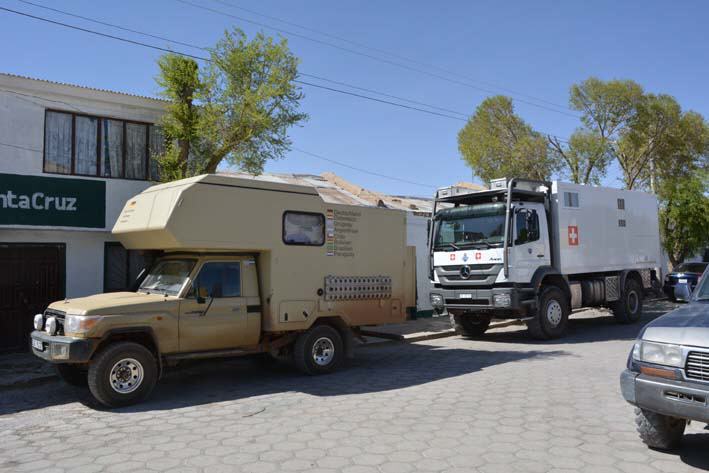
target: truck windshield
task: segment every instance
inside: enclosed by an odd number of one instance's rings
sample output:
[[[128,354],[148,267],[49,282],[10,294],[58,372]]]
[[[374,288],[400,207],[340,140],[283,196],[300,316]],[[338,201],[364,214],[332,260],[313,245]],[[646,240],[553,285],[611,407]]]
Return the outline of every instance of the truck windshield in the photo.
[[[504,238],[505,216],[505,204],[484,204],[470,207],[445,209],[436,215],[437,222],[434,243],[434,249],[454,249],[479,245],[484,246],[497,246],[502,245]]]
[[[138,290],[139,292],[158,293],[175,296],[177,295],[187,279],[195,264],[195,260],[189,259],[167,259],[160,261],[152,267],[150,271],[143,281]]]

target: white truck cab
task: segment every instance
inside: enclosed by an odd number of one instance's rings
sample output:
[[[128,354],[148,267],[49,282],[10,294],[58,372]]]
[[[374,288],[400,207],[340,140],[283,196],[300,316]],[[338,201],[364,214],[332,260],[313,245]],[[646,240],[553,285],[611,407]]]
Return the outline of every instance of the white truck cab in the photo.
[[[573,309],[592,306],[606,306],[612,309],[620,322],[634,322],[641,316],[643,290],[650,288],[653,277],[657,278],[660,254],[656,198],[645,193],[554,182],[545,182],[522,179],[501,179],[492,182],[489,190],[474,192],[459,188],[444,188],[437,191],[429,237],[431,261],[432,304],[439,312],[448,311],[457,330],[467,336],[482,336],[493,318],[516,318],[525,320],[532,335],[541,339],[560,337],[565,331],[569,314]]]

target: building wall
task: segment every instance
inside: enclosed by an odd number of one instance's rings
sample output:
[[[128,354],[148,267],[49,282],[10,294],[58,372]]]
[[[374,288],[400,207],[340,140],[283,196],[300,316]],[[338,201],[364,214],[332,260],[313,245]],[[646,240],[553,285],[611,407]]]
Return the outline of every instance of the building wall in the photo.
[[[430,299],[431,283],[429,279],[429,257],[427,243],[427,218],[418,216],[411,213],[407,213],[407,244],[416,247],[416,262],[417,292],[417,310],[419,316],[432,316],[432,307],[430,303]]]
[[[152,185],[150,181],[50,174],[43,172],[45,110],[50,109],[141,122],[156,123],[161,115],[164,104],[158,100],[41,81],[0,74],[0,174],[30,175],[58,179],[98,180],[106,182],[105,197],[105,224],[103,228],[89,229],[49,226],[0,225],[0,242],[51,243],[66,243],[66,297],[76,297],[103,291],[104,242],[116,240],[109,233],[126,200]],[[0,189],[1,194],[8,189]]]

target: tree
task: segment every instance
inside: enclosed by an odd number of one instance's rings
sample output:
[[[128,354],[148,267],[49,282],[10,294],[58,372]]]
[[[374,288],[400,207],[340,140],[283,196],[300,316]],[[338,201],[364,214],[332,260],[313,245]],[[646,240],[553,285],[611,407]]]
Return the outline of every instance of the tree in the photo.
[[[709,226],[709,197],[707,197],[707,181],[706,172],[701,175],[685,176],[678,178],[665,180],[659,190],[661,204],[660,209],[660,229],[663,246],[669,258],[673,268],[689,257],[709,245],[709,234],[707,230]]]
[[[570,106],[581,113],[581,127],[574,132],[565,146],[557,137],[548,136],[550,145],[568,169],[570,179],[575,183],[584,184],[598,184],[605,175],[608,167],[615,157],[614,144],[637,114],[638,105],[642,100],[644,90],[634,81],[620,80],[605,81],[592,77],[578,84],[572,85],[570,92]]]
[[[210,61],[202,68],[191,59],[171,54],[164,55],[159,61],[160,73],[157,79],[163,94],[170,102],[162,122],[166,137],[166,150],[159,158],[163,179],[174,179],[205,173],[213,173],[223,160],[250,173],[259,174],[268,160],[281,158],[290,148],[291,142],[287,133],[290,127],[303,122],[308,116],[298,111],[300,101],[303,96],[296,84],[298,60],[289,50],[285,38],[278,42],[260,33],[250,42],[239,28],[224,34],[224,36],[210,52]]]
[[[531,128],[524,120],[515,114],[512,100],[505,96],[494,96],[486,99],[478,106],[475,113],[458,133],[458,147],[463,158],[472,169],[474,173],[485,182],[495,178],[517,176],[543,180],[549,178],[558,168],[558,161],[549,151],[545,137]]]

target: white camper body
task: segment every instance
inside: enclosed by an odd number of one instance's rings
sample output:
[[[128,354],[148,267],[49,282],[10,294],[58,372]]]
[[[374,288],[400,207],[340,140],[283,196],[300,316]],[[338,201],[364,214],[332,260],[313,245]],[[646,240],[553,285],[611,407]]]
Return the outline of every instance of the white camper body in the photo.
[[[551,202],[553,254],[554,267],[561,273],[568,275],[636,269],[640,271],[660,266],[661,259],[658,218],[658,203],[654,195],[642,192],[565,183],[554,181],[552,185]]]
[[[436,310],[448,309],[461,332],[468,335],[483,334],[492,318],[518,318],[526,321],[533,335],[538,338],[557,338],[564,332],[569,313],[576,308],[598,306],[610,307],[620,322],[634,322],[640,318],[643,292],[661,277],[659,270],[661,262],[657,199],[652,195],[641,192],[554,182],[533,181],[522,179],[492,181],[490,190],[475,192],[446,188],[437,193],[433,221],[429,237],[432,281],[431,301]]]

